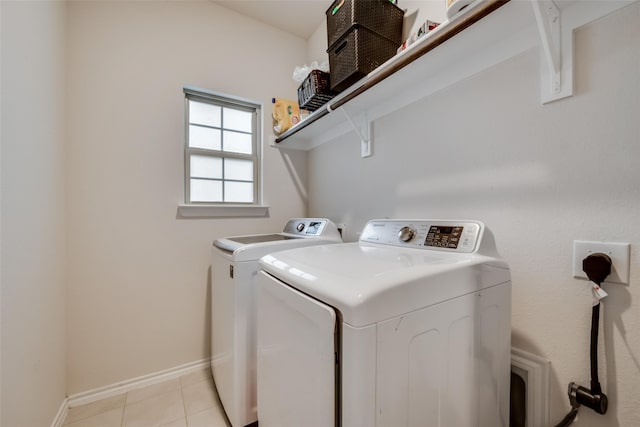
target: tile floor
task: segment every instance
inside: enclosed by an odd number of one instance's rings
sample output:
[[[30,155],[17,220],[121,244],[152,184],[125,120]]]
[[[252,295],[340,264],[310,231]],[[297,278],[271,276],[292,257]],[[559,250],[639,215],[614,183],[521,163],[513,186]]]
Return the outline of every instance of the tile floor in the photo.
[[[229,427],[218,399],[209,368],[169,380],[98,401],[70,409],[63,424],[64,427]]]

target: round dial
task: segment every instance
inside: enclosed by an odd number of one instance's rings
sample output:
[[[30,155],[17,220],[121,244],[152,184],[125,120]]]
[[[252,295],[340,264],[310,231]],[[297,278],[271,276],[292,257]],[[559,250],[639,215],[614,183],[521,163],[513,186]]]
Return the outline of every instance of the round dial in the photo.
[[[400,230],[398,234],[399,239],[403,242],[408,242],[412,240],[415,236],[416,234],[416,230],[410,227],[406,226],[405,226],[400,229]]]
[[[304,230],[305,226],[305,224],[304,223],[300,223],[298,224],[297,224],[296,228],[298,232],[302,232]]]

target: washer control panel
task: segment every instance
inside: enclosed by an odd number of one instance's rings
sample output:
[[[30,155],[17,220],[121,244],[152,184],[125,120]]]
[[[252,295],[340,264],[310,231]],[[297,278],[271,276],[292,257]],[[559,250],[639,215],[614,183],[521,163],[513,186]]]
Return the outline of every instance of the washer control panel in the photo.
[[[295,218],[288,221],[283,230],[284,233],[294,234],[304,236],[317,236],[322,234],[327,224],[328,220],[320,218]]]
[[[436,220],[372,220],[367,223],[360,237],[360,242],[365,242],[443,251],[467,253],[473,252],[478,245],[483,227],[483,223],[468,221]]]

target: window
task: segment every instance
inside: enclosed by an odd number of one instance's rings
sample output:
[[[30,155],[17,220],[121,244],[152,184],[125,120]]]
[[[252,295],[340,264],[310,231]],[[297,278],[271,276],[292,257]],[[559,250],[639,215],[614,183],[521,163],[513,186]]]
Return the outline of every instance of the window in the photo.
[[[185,203],[190,204],[259,204],[259,191],[260,157],[259,159],[261,107],[258,103],[230,96],[185,86]]]

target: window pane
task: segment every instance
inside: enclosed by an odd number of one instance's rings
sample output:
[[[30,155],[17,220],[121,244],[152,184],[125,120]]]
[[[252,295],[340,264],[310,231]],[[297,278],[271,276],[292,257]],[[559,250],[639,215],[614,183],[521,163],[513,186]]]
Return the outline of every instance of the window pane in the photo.
[[[225,202],[246,202],[250,203],[253,202],[253,183],[227,182],[225,182]]]
[[[230,108],[224,108],[223,115],[224,119],[223,127],[226,129],[236,130],[246,132],[252,132],[252,113],[250,112],[243,111]]]
[[[218,129],[214,129],[198,126],[189,125],[189,146],[192,147],[209,149],[214,150],[221,150],[221,131]]]
[[[242,160],[226,158],[224,159],[225,165],[225,180],[234,180],[253,181],[253,161],[249,160]]]
[[[190,202],[222,202],[222,182],[218,181],[191,179],[190,182]]]
[[[252,154],[252,136],[248,134],[241,133],[229,131],[224,131],[224,151],[240,153],[248,154]]]
[[[185,173],[186,191],[188,199],[185,203],[258,203],[259,199],[256,194],[260,186],[261,151],[260,131],[256,128],[261,115],[260,108],[256,103],[225,95],[189,87],[184,87],[186,116],[185,125],[185,154],[186,158]]]
[[[190,173],[192,178],[205,178],[222,179],[222,159],[217,157],[213,157],[197,155],[191,155],[190,160]]]
[[[189,100],[189,123],[199,124],[204,125],[217,127],[221,127],[221,108],[222,107],[205,103]]]

